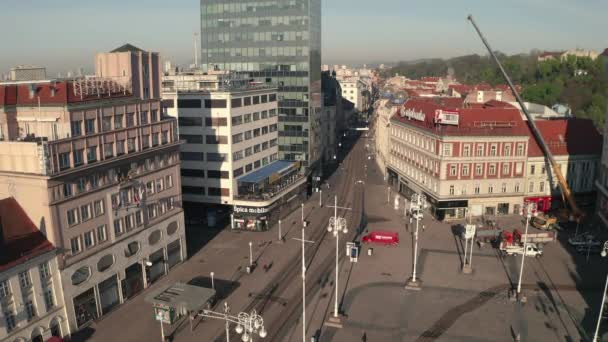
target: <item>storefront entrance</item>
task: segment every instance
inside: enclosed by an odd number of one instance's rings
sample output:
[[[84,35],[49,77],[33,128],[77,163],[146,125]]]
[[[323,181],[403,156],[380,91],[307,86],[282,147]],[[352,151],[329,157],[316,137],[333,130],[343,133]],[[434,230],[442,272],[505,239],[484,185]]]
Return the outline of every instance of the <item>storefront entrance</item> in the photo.
[[[147,281],[148,285],[152,284],[159,279],[165,274],[164,256],[163,247],[150,255],[149,260],[152,264],[151,266],[147,266],[146,269]]]
[[[118,276],[114,275],[109,278],[98,284],[102,316],[108,313],[120,303],[117,277]]]
[[[509,203],[499,203],[497,207],[498,216],[499,215],[508,215],[509,213]]]
[[[124,301],[132,297],[144,289],[143,280],[142,267],[141,263],[137,262],[130,266],[125,269],[125,278],[122,282],[122,290]]]
[[[181,262],[181,244],[179,239],[177,240],[172,242],[168,244],[167,248],[168,260],[168,265],[169,269],[178,264]]]
[[[91,321],[97,319],[97,309],[95,296],[94,289],[90,287],[90,289],[82,293],[73,299],[74,308],[75,312],[77,325],[79,328]]]

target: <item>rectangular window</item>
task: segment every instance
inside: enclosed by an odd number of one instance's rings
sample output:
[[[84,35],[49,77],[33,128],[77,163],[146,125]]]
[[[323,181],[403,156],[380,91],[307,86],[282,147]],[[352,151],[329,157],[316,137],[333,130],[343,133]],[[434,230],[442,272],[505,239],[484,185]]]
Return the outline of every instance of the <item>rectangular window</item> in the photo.
[[[151,122],[153,122],[153,123],[158,121],[158,110],[154,109],[152,110],[151,110],[150,114],[151,118]]]
[[[150,144],[150,135],[148,134],[144,135],[142,135],[141,138],[142,145],[142,149],[146,149],[149,148]]]
[[[520,184],[518,183],[516,183],[514,187],[514,191],[517,193],[520,192]]]
[[[530,165],[530,174],[533,175],[535,174],[535,165]]]
[[[497,156],[497,146],[495,145],[491,145],[490,156]]]
[[[80,120],[76,120],[78,121],[72,121],[71,124],[71,132],[73,137],[77,137],[82,135],[82,121]]]
[[[127,113],[126,119],[127,117],[127,121],[126,123],[128,128],[135,126],[135,114],[133,113]]]
[[[456,176],[457,174],[457,166],[455,165],[451,165],[450,168],[450,176]]]
[[[172,175],[169,175],[165,176],[165,185],[166,189],[169,189],[173,187],[173,180]]]
[[[223,127],[227,126],[227,118],[215,117],[209,118],[211,117],[206,117],[205,120],[205,125],[209,127]]]
[[[509,175],[510,173],[510,164],[503,164],[503,175]]]
[[[203,122],[201,117],[188,117],[180,116],[178,119],[178,125],[181,127],[201,127]]]
[[[493,193],[493,185],[489,185],[488,192],[489,193]]]
[[[478,184],[477,183],[474,189],[474,193],[476,194],[480,194],[480,185]]]
[[[168,142],[168,132],[169,131],[165,130],[161,132],[161,143],[163,144],[167,144]]]
[[[157,133],[152,133],[151,138],[152,136],[152,146],[154,147],[159,145],[159,134]]]
[[[142,225],[143,225],[143,212],[140,210],[135,213],[135,220],[136,224],[138,227]]]
[[[275,102],[277,98],[277,95],[275,94],[270,94],[269,97],[269,102]]]
[[[155,185],[153,179],[152,181],[148,181],[146,184],[147,194],[151,195],[155,193]]]
[[[463,156],[465,157],[469,157],[470,155],[470,146],[469,144],[465,144],[463,148]]]
[[[242,168],[235,169],[233,172],[233,177],[235,178],[241,176],[244,172],[243,173],[243,168],[241,167]]]
[[[69,226],[71,226],[75,225],[79,223],[78,210],[79,209],[75,208],[67,211],[67,221]]]
[[[244,123],[251,123],[252,121],[252,114],[245,114],[244,117]]]
[[[97,146],[92,146],[94,147],[88,147],[87,150],[87,163],[91,163],[97,161]]]
[[[245,97],[244,100],[244,105],[246,106],[250,106],[251,104],[251,97]]]
[[[200,152],[182,152],[181,151],[180,156],[182,160],[193,161],[204,161],[204,153]]]
[[[242,99],[240,98],[235,98],[231,99],[231,107],[234,108],[238,108],[242,106]]]
[[[444,143],[443,146],[443,156],[447,156],[448,157],[452,156],[452,144]]]
[[[245,140],[249,140],[252,139],[252,131],[247,131],[245,132],[244,133],[244,138]]]
[[[218,153],[208,152],[207,155],[207,161],[218,162],[222,162],[227,161],[227,154],[223,153]]]
[[[261,114],[261,119],[265,119],[268,118],[268,111],[262,111]]]
[[[16,319],[14,311],[10,309],[5,309],[4,314],[6,324],[6,328],[9,332],[16,328]]]
[[[178,99],[177,102],[177,107],[180,108],[200,108],[202,107],[202,103],[200,99]]]
[[[90,134],[94,134],[95,132],[95,119],[89,119],[85,120],[85,131],[87,135]]]
[[[81,219],[83,222],[89,220],[92,216],[91,204],[89,204],[81,206],[80,211],[80,215]]]
[[[541,174],[545,174],[546,173],[546,169],[544,165],[542,165],[541,168]]]
[[[93,231],[88,231],[83,234],[84,245],[85,249],[88,249],[94,246],[94,235]]]
[[[253,146],[254,154],[257,153],[261,152],[261,145],[259,144],[257,144]]]
[[[237,126],[243,124],[243,119],[242,115],[240,115],[238,116],[232,117],[232,126]]]
[[[506,146],[505,144],[504,151],[504,155],[506,156],[510,156],[511,154],[511,146],[512,145],[508,144]]]
[[[112,143],[105,143],[104,146],[104,157],[106,158],[110,158],[114,156],[113,147],[114,144]]]
[[[72,255],[75,255],[81,252],[80,236],[75,238],[73,238],[70,240],[71,252]]]
[[[253,137],[259,137],[261,135],[261,131],[260,128],[256,128],[258,129],[254,129],[253,132]]]
[[[517,144],[517,150],[516,155],[519,156],[523,156],[523,152],[524,148],[523,144]]]
[[[529,192],[534,192],[534,182],[530,182],[529,185]]]
[[[66,170],[64,169],[70,168],[70,155],[67,151],[66,153],[61,153],[59,154],[59,158],[60,170]]]
[[[180,140],[184,140],[188,143],[191,144],[202,144],[203,142],[203,140],[202,135],[189,135],[179,134]]]
[[[127,143],[127,149],[129,153],[135,152],[136,148],[136,142],[135,138],[128,138]]]
[[[469,176],[469,165],[463,165],[462,168],[462,175],[465,176]]]
[[[188,186],[182,186],[182,189],[183,193],[195,195],[205,195],[205,189],[204,187]]]
[[[50,265],[48,261],[40,264],[39,265],[39,271],[41,280],[44,280],[42,281],[49,279],[51,276]]]
[[[23,289],[27,289],[28,288],[32,285],[30,276],[29,271],[24,271],[18,274],[18,275],[20,287]]]
[[[122,129],[123,127],[123,115],[115,115],[114,118],[114,129]]]
[[[229,177],[229,171],[212,170],[208,170],[207,173],[207,178],[214,179],[228,179]]]
[[[496,165],[494,164],[490,164],[489,167],[489,175],[496,175]]]
[[[235,144],[239,143],[243,141],[243,134],[241,133],[237,134],[234,134],[232,137],[232,143]]]
[[[507,187],[506,183],[502,183],[502,188],[501,188],[503,193],[506,193],[507,189]]]
[[[127,215],[124,219],[124,220],[125,229],[128,231],[132,230],[134,227],[134,222],[133,215]]]
[[[484,145],[479,144],[478,146],[477,144],[476,156],[483,156],[484,154]]]
[[[227,100],[223,99],[205,99],[204,102],[205,104],[205,108],[227,108]]]
[[[226,144],[228,143],[228,139],[227,136],[215,135],[206,135],[206,141],[205,139],[206,144],[214,145],[221,144]]]
[[[26,311],[27,316],[27,320],[30,321],[34,319],[37,316],[36,309],[32,300],[27,300],[24,304]]]
[[[268,101],[268,95],[261,95],[261,103],[267,103]]]
[[[53,293],[53,289],[52,287],[48,287],[44,289],[43,293],[46,311],[48,312],[49,311],[55,307],[55,302]]]
[[[97,240],[99,243],[103,242],[107,240],[107,226],[105,225],[101,225],[97,227]]]
[[[6,298],[10,296],[11,294],[10,286],[9,285],[8,280],[3,280],[5,281],[0,281],[0,299]]]
[[[124,229],[122,221],[122,219],[118,218],[119,219],[115,219],[113,224],[114,226],[114,230],[115,236],[119,236],[123,234],[124,233]]]
[[[449,193],[450,195],[454,195],[454,186],[452,185],[450,185],[449,189]]]
[[[125,152],[125,140],[118,140],[116,143],[116,155],[119,156],[124,154]]]
[[[259,104],[260,104],[260,97],[258,96],[253,96],[253,103],[254,105]]]
[[[254,122],[260,120],[260,113],[258,112],[254,112],[253,115],[253,120]]]
[[[74,166],[78,166],[83,164],[84,162],[84,158],[83,160],[84,154],[84,149],[78,149],[73,152]]]
[[[543,181],[541,181],[539,185],[539,190],[540,192],[544,192],[545,190],[545,182]]]
[[[235,151],[237,152],[233,152],[232,159],[233,162],[236,161],[243,159],[243,151]]]
[[[483,175],[483,169],[481,164],[476,164],[476,175],[479,176]]]
[[[103,117],[102,122],[102,130],[103,132],[107,132],[112,130],[112,118],[108,116],[109,117]]]
[[[149,124],[148,123],[148,111],[141,111],[140,114],[140,124],[143,125]]]

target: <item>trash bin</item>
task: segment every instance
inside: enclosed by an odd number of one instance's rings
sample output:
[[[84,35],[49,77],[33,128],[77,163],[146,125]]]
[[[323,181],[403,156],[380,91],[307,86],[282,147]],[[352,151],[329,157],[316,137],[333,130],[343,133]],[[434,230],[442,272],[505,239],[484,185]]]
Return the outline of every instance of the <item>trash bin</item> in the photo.
[[[372,256],[373,254],[373,248],[368,248],[367,252],[368,256]]]

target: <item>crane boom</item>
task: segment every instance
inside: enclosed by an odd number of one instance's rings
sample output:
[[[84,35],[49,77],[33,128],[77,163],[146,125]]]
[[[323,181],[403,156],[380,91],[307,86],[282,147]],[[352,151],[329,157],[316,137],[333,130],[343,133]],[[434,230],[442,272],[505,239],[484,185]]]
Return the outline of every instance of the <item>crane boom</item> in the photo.
[[[524,102],[515,88],[510,78],[492,49],[473,19],[471,14],[467,18],[472,24],[491,56],[498,66],[504,78],[515,97],[527,119],[528,124],[535,138],[552,167],[553,171],[557,177],[562,197],[567,201],[575,218],[580,219],[583,215],[582,211],[581,211],[575,201],[570,188],[566,180],[561,171],[561,167],[557,163],[554,157],[539,131],[533,119],[525,105]]]

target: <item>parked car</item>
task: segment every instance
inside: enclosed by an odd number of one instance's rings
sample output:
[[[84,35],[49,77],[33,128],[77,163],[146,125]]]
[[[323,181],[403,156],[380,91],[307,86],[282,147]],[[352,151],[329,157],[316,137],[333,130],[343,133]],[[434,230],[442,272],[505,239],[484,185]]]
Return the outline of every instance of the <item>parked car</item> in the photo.
[[[505,254],[510,256],[517,254],[524,255],[524,247],[517,245],[501,245],[501,251]],[[541,257],[543,253],[542,249],[540,249],[535,243],[531,243],[526,245],[525,252],[525,256]]]

